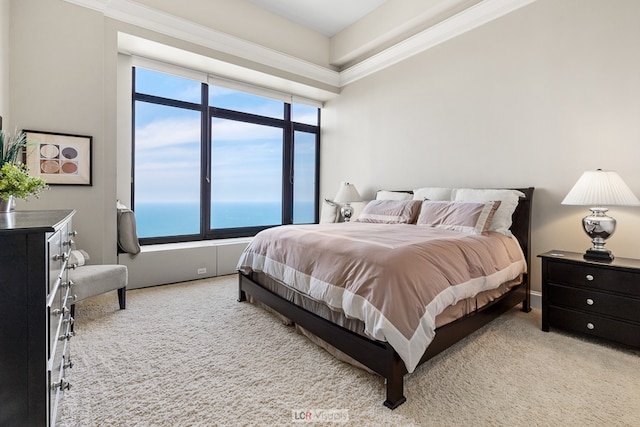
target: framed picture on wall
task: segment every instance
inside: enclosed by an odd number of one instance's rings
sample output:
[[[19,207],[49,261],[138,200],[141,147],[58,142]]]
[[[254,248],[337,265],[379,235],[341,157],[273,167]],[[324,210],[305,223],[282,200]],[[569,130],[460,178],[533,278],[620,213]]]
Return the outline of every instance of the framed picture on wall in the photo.
[[[92,168],[91,159],[92,137],[88,136],[58,133],[29,130],[24,130],[26,137],[26,163],[30,174],[42,178],[50,185],[92,185]]]

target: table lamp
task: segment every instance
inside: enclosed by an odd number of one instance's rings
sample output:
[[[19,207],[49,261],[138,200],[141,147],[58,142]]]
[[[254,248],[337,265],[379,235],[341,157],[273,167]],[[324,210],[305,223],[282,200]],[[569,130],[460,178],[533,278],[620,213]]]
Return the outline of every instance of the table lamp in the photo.
[[[590,206],[591,214],[583,218],[582,223],[586,234],[591,238],[593,246],[587,250],[583,257],[588,260],[605,261],[611,261],[615,258],[612,253],[604,247],[606,240],[615,232],[616,220],[605,213],[609,210],[603,206],[640,206],[640,201],[633,193],[616,172],[598,169],[594,171],[585,171],[561,203],[565,205],[577,205]]]
[[[353,214],[353,209],[349,203],[362,201],[362,198],[353,184],[346,182],[342,182],[336,195],[334,199],[334,202],[341,204],[341,213],[345,219],[345,222],[349,222]]]

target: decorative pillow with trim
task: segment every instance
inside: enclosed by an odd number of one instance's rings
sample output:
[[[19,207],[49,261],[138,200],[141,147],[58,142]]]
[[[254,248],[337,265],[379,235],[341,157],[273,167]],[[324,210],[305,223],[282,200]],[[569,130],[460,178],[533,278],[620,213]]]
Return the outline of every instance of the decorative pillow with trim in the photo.
[[[420,208],[421,202],[417,200],[373,200],[368,203],[355,221],[355,222],[372,223],[384,223],[391,224],[404,223],[409,224],[414,223]]]
[[[512,216],[519,202],[519,198],[526,196],[521,192],[516,190],[506,189],[457,189],[455,193],[455,201],[462,201],[484,202],[489,201],[501,201],[500,205],[496,211],[489,227],[489,231],[495,231],[511,237],[512,234],[510,230],[512,223]]]
[[[488,230],[493,217],[501,203],[500,201],[478,202],[450,201],[431,201],[427,200],[422,202],[420,212],[416,223],[420,226],[428,226],[474,234],[485,234]]]

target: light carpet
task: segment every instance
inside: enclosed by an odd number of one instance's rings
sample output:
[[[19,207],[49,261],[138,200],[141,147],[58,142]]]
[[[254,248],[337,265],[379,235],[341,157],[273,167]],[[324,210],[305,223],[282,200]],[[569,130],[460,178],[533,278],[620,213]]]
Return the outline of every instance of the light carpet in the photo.
[[[169,426],[302,425],[311,423],[293,415],[318,410],[335,411],[348,421],[330,425],[381,426],[640,426],[640,352],[615,348],[552,331],[546,334],[540,330],[540,312],[523,313],[515,308],[425,364],[404,379],[407,402],[392,412],[381,404],[385,397],[384,380],[337,360],[265,311],[248,303],[237,303],[237,276],[222,277],[131,291],[127,292],[127,310],[119,310],[115,292],[80,302],[76,308],[76,335],[71,342],[75,365],[68,376],[73,388],[64,395],[58,424],[64,426]]]

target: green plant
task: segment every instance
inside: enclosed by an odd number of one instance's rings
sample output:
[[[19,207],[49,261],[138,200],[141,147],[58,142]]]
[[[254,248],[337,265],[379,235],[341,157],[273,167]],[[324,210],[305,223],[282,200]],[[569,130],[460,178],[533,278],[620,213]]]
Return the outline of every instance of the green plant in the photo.
[[[12,137],[5,132],[0,131],[0,199],[8,200],[12,196],[18,198],[25,199],[31,195],[38,197],[41,191],[48,188],[45,181],[41,178],[31,176],[28,172],[27,166],[20,162],[23,148],[27,146],[26,133],[21,132]]]
[[[26,165],[22,164],[11,163],[5,162],[0,169],[0,199],[9,200],[10,195],[17,198],[25,199],[31,195],[38,197],[41,191],[48,187],[43,179],[29,175]]]
[[[0,131],[0,168],[6,163],[18,163],[19,157],[22,153],[23,148],[26,147],[27,140],[25,132],[16,133],[13,137],[4,131]]]

